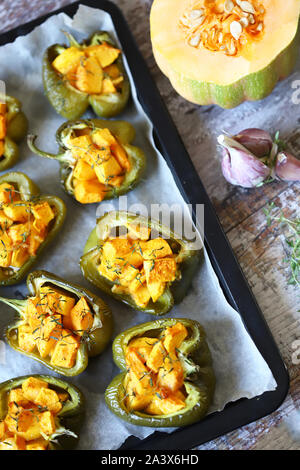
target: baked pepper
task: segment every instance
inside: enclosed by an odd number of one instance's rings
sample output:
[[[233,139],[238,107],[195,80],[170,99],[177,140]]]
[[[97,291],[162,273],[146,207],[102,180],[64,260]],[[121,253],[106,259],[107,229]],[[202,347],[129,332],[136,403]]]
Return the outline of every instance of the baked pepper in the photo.
[[[186,319],[161,319],[151,322],[141,324],[127,330],[116,337],[113,344],[113,355],[115,363],[123,371],[114,378],[106,390],[105,397],[107,405],[116,415],[124,420],[136,425],[155,427],[175,427],[188,425],[198,421],[206,415],[212,401],[215,387],[215,379],[210,352],[207,344],[204,330],[198,322]]]
[[[89,291],[76,284],[70,283],[46,271],[35,271],[28,275],[27,282],[29,293],[28,298],[23,300],[15,299],[7,299],[0,296],[0,301],[14,308],[19,313],[12,324],[7,327],[6,338],[12,348],[36,360],[52,370],[66,376],[74,376],[80,374],[87,367],[89,358],[100,354],[106,347],[112,335],[113,323],[111,312],[109,308],[100,298]]]
[[[82,120],[66,122],[57,130],[56,139],[59,146],[59,151],[57,155],[41,151],[35,145],[36,136],[28,135],[28,144],[32,152],[40,156],[56,159],[61,164],[60,179],[65,191],[81,203],[95,203],[107,199],[112,199],[128,192],[137,185],[142,175],[145,165],[145,155],[141,149],[130,144],[135,136],[135,131],[132,125],[124,121],[111,121],[95,119]]]
[[[3,171],[15,165],[19,157],[18,143],[24,138],[27,132],[28,125],[27,118],[21,110],[22,105],[19,100],[11,96],[0,93],[0,171]]]
[[[120,50],[116,46],[107,32],[97,31],[87,40],[80,45],[69,33],[65,33],[70,43],[69,47],[57,44],[53,45],[46,50],[43,60],[43,82],[46,95],[57,113],[68,119],[78,119],[91,105],[96,115],[106,118],[116,116],[125,108],[130,94],[130,84],[124,68]]]
[[[84,413],[84,397],[78,388],[56,377],[41,375],[33,375],[14,378],[0,384],[0,450],[50,450],[73,449],[77,443],[79,431]]]
[[[0,285],[11,285],[20,282],[28,272],[41,253],[59,231],[65,219],[66,209],[64,202],[58,197],[50,195],[41,195],[38,187],[26,174],[19,172],[10,172],[0,176]]]
[[[83,275],[91,282],[108,294],[138,310],[155,315],[162,315],[170,311],[174,303],[181,302],[194,276],[199,260],[199,251],[194,249],[191,243],[177,235],[168,228],[157,222],[135,214],[128,213],[123,211],[117,212],[111,211],[99,219],[85,246],[83,255],[80,261],[80,265]]]

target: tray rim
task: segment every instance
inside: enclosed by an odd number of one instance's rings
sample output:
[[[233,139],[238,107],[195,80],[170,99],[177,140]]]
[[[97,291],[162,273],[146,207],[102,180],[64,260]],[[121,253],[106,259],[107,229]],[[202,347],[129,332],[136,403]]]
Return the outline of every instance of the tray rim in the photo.
[[[26,35],[53,15],[64,13],[73,16],[80,4],[103,10],[110,14],[133,77],[140,103],[153,124],[155,136],[158,140],[162,155],[168,164],[177,185],[185,201],[192,205],[193,218],[195,219],[195,205],[200,198],[205,208],[205,246],[214,269],[227,300],[239,314],[247,330],[272,372],[277,384],[276,389],[250,399],[244,398],[230,403],[221,411],[209,414],[201,421],[192,425],[178,429],[172,433],[157,432],[142,440],[131,435],[118,450],[185,450],[201,445],[264,417],[278,409],[286,397],[289,389],[289,374],[261,310],[242,271],[205,189],[163,100],[133,37],[130,29],[119,7],[108,0],[84,0],[74,2],[0,34],[0,46],[14,41],[17,37]],[[147,79],[147,93],[144,92],[143,85]],[[170,132],[172,139],[165,139]],[[180,173],[185,175],[184,180],[180,178]]]

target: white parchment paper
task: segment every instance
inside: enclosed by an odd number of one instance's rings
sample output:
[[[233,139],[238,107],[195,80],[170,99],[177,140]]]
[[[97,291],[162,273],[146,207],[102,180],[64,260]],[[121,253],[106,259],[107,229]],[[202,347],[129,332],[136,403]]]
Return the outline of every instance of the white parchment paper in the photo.
[[[275,389],[276,383],[268,366],[262,357],[245,329],[238,313],[233,310],[225,299],[209,260],[205,255],[189,293],[182,303],[171,311],[171,316],[183,316],[201,321],[206,330],[212,354],[217,381],[215,397],[211,411],[220,410],[229,402],[244,397],[250,398]],[[43,92],[41,66],[43,52],[51,43],[66,43],[62,30],[69,30],[80,41],[99,29],[107,30],[117,40],[112,21],[107,13],[81,5],[73,20],[64,14],[53,16],[26,36],[20,37],[14,42],[0,47],[1,79],[6,82],[7,93],[19,98],[30,121],[30,132],[39,135],[38,146],[53,153],[57,151],[54,135],[63,119],[54,112]],[[66,222],[60,234],[39,260],[35,269],[47,269],[70,281],[78,282],[96,292],[96,287],[90,285],[82,278],[78,262],[89,233],[95,225],[96,205],[80,205],[64,193],[59,184],[59,163],[32,155],[24,142],[21,146],[21,159],[15,169],[26,172],[40,187],[44,193],[57,194],[66,201],[68,212]],[[103,392],[118,371],[112,360],[110,346],[102,355],[91,360],[86,371],[78,377],[69,380],[79,386],[87,397],[87,411],[85,423],[81,432],[79,449],[117,449],[130,434],[143,438],[152,433],[153,429],[128,425],[117,418],[105,406]],[[143,148],[147,157],[147,171],[143,180],[137,188],[128,195],[128,204],[141,203],[149,207],[152,203],[184,204],[167,164],[154,146],[152,139],[152,127],[136,98],[132,80],[133,100],[121,117],[134,125],[137,131],[135,144]],[[16,376],[33,373],[53,373],[38,363],[14,351],[2,343],[0,347],[0,382]],[[153,320],[152,316],[136,312],[112,299],[102,296],[112,308],[115,321],[115,334],[135,324]],[[0,320],[1,338],[8,322],[13,316],[13,311],[8,306],[0,305]],[[1,289],[1,295],[11,297],[21,294],[26,295],[27,290],[24,284]],[[113,206],[118,209],[118,201],[113,201]]]

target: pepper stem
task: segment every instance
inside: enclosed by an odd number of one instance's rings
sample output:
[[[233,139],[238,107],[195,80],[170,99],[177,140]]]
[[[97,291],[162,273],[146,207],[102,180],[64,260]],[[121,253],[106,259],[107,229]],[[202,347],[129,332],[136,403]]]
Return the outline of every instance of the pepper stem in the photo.
[[[43,151],[38,148],[35,144],[37,137],[36,135],[28,135],[27,138],[27,142],[28,146],[32,152],[42,157],[44,157],[58,160],[59,161],[66,161],[67,159],[65,153],[66,152],[59,154],[54,154]]]
[[[2,302],[8,305],[16,310],[20,313],[22,313],[24,310],[27,300],[26,299],[22,300],[16,299],[10,299],[2,297],[0,297],[0,302]]]
[[[71,47],[72,46],[79,48],[81,47],[80,45],[70,33],[66,31],[62,30],[63,33],[67,38]]]

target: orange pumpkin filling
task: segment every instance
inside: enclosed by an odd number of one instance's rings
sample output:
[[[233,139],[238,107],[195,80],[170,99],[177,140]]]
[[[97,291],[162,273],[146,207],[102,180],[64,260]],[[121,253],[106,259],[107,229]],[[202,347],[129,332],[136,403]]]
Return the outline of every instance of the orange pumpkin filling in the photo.
[[[74,135],[70,138],[68,144],[75,162],[73,173],[73,179],[74,195],[77,200],[82,203],[92,203],[102,201],[105,197],[106,193],[115,187],[119,187],[123,183],[125,175],[130,169],[130,164],[126,150],[117,137],[112,134],[107,128],[91,130],[87,128],[74,131]]]
[[[43,380],[34,377],[30,377],[23,382],[21,387],[12,389],[7,396],[7,405],[8,411],[3,421],[0,421],[0,450],[47,450],[49,446],[49,438],[60,427],[59,420],[57,415],[62,408],[64,402],[68,400],[69,396],[66,392],[58,392],[51,388],[48,383]]]
[[[234,56],[238,55],[245,44],[261,37],[264,30],[264,21],[265,9],[262,2],[257,0],[202,0],[192,2],[185,11],[179,22],[179,26],[182,30],[185,39],[190,46],[197,48],[203,47],[211,51],[220,51],[227,55]]]
[[[150,239],[150,230],[148,227],[130,226],[128,234],[126,238],[120,237],[108,238],[101,248],[101,261],[98,266],[98,270],[100,274],[114,283],[112,287],[112,292],[116,294],[123,294],[130,295],[138,306],[142,308],[146,308],[151,299],[155,303],[164,292],[168,284],[176,280],[178,274],[176,256],[167,240],[160,237],[152,239]]]
[[[121,51],[107,43],[80,48],[73,46],[66,49],[56,57],[52,64],[53,68],[73,87],[82,92],[88,94],[105,95],[111,93],[117,93],[123,82],[124,78],[117,64],[114,63],[117,59]]]
[[[125,380],[124,385],[126,391],[125,398],[125,404],[128,409],[142,412],[152,415],[164,415],[177,412],[185,407],[184,371],[178,356],[178,349],[188,334],[187,330],[182,323],[178,322],[173,326],[166,328],[160,338],[146,337],[138,337],[131,340],[126,349],[125,359],[128,370]]]
[[[8,183],[2,183],[0,186],[0,268],[11,268],[18,269],[22,267],[31,256],[35,256],[41,244],[47,236],[51,222],[56,218],[55,208],[50,205],[47,201],[36,202],[28,201],[21,199],[20,195],[13,185]]]
[[[92,327],[94,322],[93,314],[84,296],[77,300],[65,291],[61,289],[47,285],[42,285],[39,290],[39,294],[34,297],[28,298],[24,315],[24,322],[17,328],[18,338],[18,345],[21,350],[27,353],[36,353],[42,358],[48,360],[52,366],[60,367],[70,369],[76,364],[77,354],[81,342]]]

